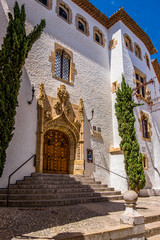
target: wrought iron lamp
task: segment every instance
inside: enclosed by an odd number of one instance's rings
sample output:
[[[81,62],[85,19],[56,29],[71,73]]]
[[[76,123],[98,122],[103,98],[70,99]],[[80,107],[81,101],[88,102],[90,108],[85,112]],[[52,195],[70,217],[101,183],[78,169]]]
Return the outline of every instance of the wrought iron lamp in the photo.
[[[94,115],[94,110],[93,108],[91,112],[92,116],[90,120],[89,118],[88,121],[89,122],[93,119]]]
[[[29,105],[33,103],[32,102],[34,98],[35,92],[34,85],[32,85],[32,99],[29,101],[28,102]]]

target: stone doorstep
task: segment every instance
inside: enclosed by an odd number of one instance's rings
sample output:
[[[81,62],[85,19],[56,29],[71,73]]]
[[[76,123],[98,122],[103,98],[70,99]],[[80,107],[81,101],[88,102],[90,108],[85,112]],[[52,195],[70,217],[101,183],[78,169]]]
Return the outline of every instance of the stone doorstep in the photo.
[[[87,233],[60,233],[59,236],[52,237],[51,239],[56,240],[112,240],[136,240],[145,240],[144,233],[145,233],[144,229],[144,225],[133,226],[122,224],[118,225],[120,226],[111,227],[111,226],[106,229],[99,231]],[[32,237],[31,234],[27,234],[23,237],[22,235],[21,240],[27,239],[25,238],[27,237]],[[37,236],[39,240],[47,240],[48,238]],[[12,238],[12,240],[18,240],[18,238]],[[36,240],[35,232],[34,235],[34,236]]]

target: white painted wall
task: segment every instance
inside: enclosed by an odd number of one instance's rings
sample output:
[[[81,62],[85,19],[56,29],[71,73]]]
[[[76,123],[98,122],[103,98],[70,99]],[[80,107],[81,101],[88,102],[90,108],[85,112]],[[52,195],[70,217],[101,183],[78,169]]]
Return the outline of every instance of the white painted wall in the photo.
[[[150,106],[142,101],[139,102],[144,104],[144,105],[136,108],[135,111],[136,121],[135,125],[137,137],[140,147],[141,152],[147,153],[149,161],[149,169],[145,170],[146,180],[146,184],[145,188],[159,189],[160,183],[160,164],[159,166],[160,151],[159,124],[157,121],[160,117],[160,112],[156,112],[156,114],[152,114],[151,111]],[[122,38],[123,40],[123,36],[126,32],[132,40],[134,47],[134,42],[138,43],[142,51],[142,60],[136,57],[134,52],[129,51],[124,45],[124,41],[122,40],[123,61],[124,67],[124,74],[127,82],[132,88],[136,86],[133,81],[134,75],[134,67],[138,68],[142,72],[146,75],[146,81],[148,81],[156,76],[150,61],[150,70],[147,65],[144,57],[146,52],[150,58],[150,55],[144,44],[139,40],[121,21]],[[150,115],[149,120],[152,126],[151,130],[152,132],[151,142],[146,141],[142,140],[140,130],[139,132],[140,125],[138,120],[140,117],[140,110]],[[159,84],[157,79],[155,77],[155,84],[146,85],[151,92],[151,98],[159,97]],[[137,103],[136,96],[134,98]]]
[[[120,21],[113,26],[108,30],[105,28],[70,0],[65,0],[72,10],[73,16],[73,20],[71,25],[67,23],[57,16],[55,11],[56,1],[53,1],[53,6],[52,10],[48,10],[34,0],[18,0],[20,5],[25,3],[27,18],[26,28],[29,33],[34,25],[38,24],[42,18],[46,18],[46,27],[40,39],[34,45],[28,56],[23,73],[16,118],[15,133],[7,152],[7,160],[2,178],[0,182],[0,187],[6,187],[8,175],[17,167],[35,153],[36,147],[37,113],[37,106],[36,99],[38,95],[40,83],[44,82],[46,93],[51,96],[56,98],[58,86],[63,83],[51,77],[51,64],[49,61],[49,57],[54,48],[54,43],[57,42],[73,52],[73,61],[77,70],[77,74],[75,78],[74,86],[65,85],[70,94],[70,101],[78,105],[80,97],[84,100],[85,112],[85,160],[87,160],[87,149],[92,147],[94,156],[94,163],[105,168],[107,168],[121,175],[125,175],[123,159],[123,155],[110,155],[109,151],[111,146],[115,148],[119,147],[120,138],[117,129],[117,122],[114,110],[115,98],[115,94],[111,94],[111,84],[115,81],[121,82],[123,72],[127,82],[134,88],[133,77],[133,66],[135,66],[147,75],[147,81],[156,76],[151,65],[151,71],[147,68],[145,60],[141,61],[133,54],[124,47],[123,33],[127,33],[132,40],[138,43],[142,50],[143,57],[146,51],[149,57],[148,51],[142,42]],[[145,105],[135,109],[137,120],[135,126],[137,130],[137,136],[141,146],[141,151],[145,147],[147,155],[150,156],[149,164],[150,168],[146,171],[147,181],[146,188],[159,188],[159,173],[160,165],[159,161],[160,153],[159,147],[160,139],[160,126],[157,120],[159,113],[151,114],[150,120],[152,124],[153,139],[151,143],[141,140],[138,118],[140,108],[149,113],[151,112],[146,103]],[[114,187],[123,191],[127,189],[126,181],[113,174],[109,173],[101,168],[85,162],[85,174],[93,176],[104,183],[108,183],[110,187]],[[75,28],[75,16],[78,13],[85,17],[89,23],[90,37],[84,35]],[[105,49],[93,41],[93,26],[100,28],[104,34],[106,39]],[[22,169],[13,179],[12,183],[17,179],[22,179],[24,175],[29,175],[35,170],[31,161],[27,166]],[[102,138],[91,137],[93,125],[102,128]],[[31,106],[26,103],[31,97],[31,85],[35,84],[36,96]],[[118,41],[116,48],[110,51],[108,47],[109,41],[114,38]],[[15,1],[11,0],[4,0],[12,10]],[[6,20],[4,17],[3,30],[0,36],[0,42],[5,32]],[[88,122],[91,117],[91,110],[94,109],[94,117],[92,121]],[[152,91],[152,96],[154,96],[154,86],[147,87]],[[2,17],[3,13],[0,7],[0,11]],[[156,80],[156,88],[158,83]]]
[[[30,106],[26,103],[31,93],[31,85],[34,84],[36,91],[36,98],[38,95],[40,82],[44,82],[46,93],[51,96],[56,97],[58,88],[62,82],[52,78],[51,71],[51,64],[48,59],[52,51],[54,51],[54,42],[59,43],[73,52],[73,58],[77,71],[74,86],[66,85],[67,89],[70,94],[70,98],[71,102],[78,104],[81,97],[84,101],[86,117],[85,128],[85,161],[87,157],[87,148],[93,149],[95,163],[103,167],[109,167],[109,148],[112,142],[112,108],[110,90],[110,84],[108,52],[108,39],[107,30],[71,1],[65,0],[72,10],[73,14],[73,23],[69,25],[55,14],[55,1],[53,1],[53,8],[51,12],[33,0],[19,0],[18,2],[21,4],[25,3],[27,18],[27,30],[30,31],[34,25],[38,24],[41,18],[45,18],[47,23],[46,28],[42,36],[33,47],[25,63],[26,74],[23,75],[23,79],[21,93],[20,104],[16,118],[16,127],[15,134],[7,153],[7,163],[4,171],[3,178],[6,179],[7,175],[11,172],[10,163],[12,160],[12,169],[19,165],[33,153],[35,153],[36,145],[36,134],[37,114],[36,101]],[[77,12],[82,15],[89,21],[90,35],[91,36],[87,37],[75,29],[75,16]],[[86,162],[85,167],[86,174],[91,174],[91,167],[94,171],[91,175],[100,180],[105,183],[108,181],[108,174],[99,168],[92,167]],[[102,30],[106,39],[106,46],[103,48],[93,41],[93,27],[96,26]],[[93,125],[102,128],[102,140],[91,137],[91,129]],[[30,174],[35,169],[31,165],[25,169],[19,174],[18,178],[22,178],[22,176]],[[86,118],[91,118],[91,111],[94,107],[94,119],[89,123]],[[12,9],[14,4],[13,0],[7,0],[9,8]],[[0,187],[6,186],[6,182],[4,179]],[[27,95],[24,97],[23,89]]]

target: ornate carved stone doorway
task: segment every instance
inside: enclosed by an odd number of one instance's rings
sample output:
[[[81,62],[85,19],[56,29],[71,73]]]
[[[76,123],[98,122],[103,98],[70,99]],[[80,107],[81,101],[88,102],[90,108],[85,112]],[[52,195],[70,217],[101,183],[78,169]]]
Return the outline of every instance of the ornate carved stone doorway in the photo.
[[[40,94],[38,100],[38,116],[37,139],[36,162],[36,172],[48,172],[67,173],[71,174],[80,175],[84,174],[84,106],[81,98],[79,105],[71,104],[69,100],[69,94],[64,84],[59,86],[61,87],[57,89],[57,98],[51,97],[45,94],[44,84],[40,84]],[[68,145],[68,149],[64,156],[62,156],[63,144]],[[56,157],[57,161],[53,163],[53,157],[55,157],[55,151],[60,151],[59,156],[57,152]],[[56,132],[59,139],[56,143],[53,136]],[[67,158],[67,154],[69,155],[67,161],[62,161],[62,157]],[[57,145],[61,142],[60,138],[64,138],[62,145]],[[49,145],[49,140],[54,146],[54,147]]]
[[[63,133],[59,131],[49,130],[45,133],[44,138],[43,157],[43,172],[49,173],[53,173],[66,174],[68,173],[69,157],[70,159],[69,148],[69,140],[67,136]]]

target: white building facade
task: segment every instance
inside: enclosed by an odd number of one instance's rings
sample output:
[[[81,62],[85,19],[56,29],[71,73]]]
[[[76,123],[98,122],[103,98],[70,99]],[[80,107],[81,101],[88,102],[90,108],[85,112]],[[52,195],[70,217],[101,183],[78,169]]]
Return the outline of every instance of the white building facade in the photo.
[[[42,19],[46,19],[46,27],[41,37],[34,45],[28,56],[24,67],[19,97],[19,105],[17,111],[14,135],[7,151],[7,158],[3,174],[0,180],[0,188],[7,187],[8,176],[17,168],[33,155],[36,154],[36,161],[35,166],[31,160],[13,176],[12,183],[34,172],[78,174],[79,175],[86,174],[118,190],[125,191],[127,187],[126,175],[124,168],[124,157],[119,147],[120,141],[114,107],[116,95],[116,91],[122,80],[122,74],[124,74],[126,81],[132,88],[139,87],[135,92],[134,100],[145,104],[135,109],[136,122],[135,126],[140,149],[144,157],[143,161],[146,178],[146,185],[143,194],[160,194],[160,129],[158,103],[160,95],[159,90],[159,66],[157,61],[151,62],[150,55],[156,53],[154,46],[147,35],[130,17],[122,8],[112,16],[108,18],[87,1],[69,0],[26,0],[18,0],[19,5],[25,4],[27,20],[26,25],[27,32],[31,31]],[[7,11],[13,11],[14,0],[1,0],[0,7],[0,16],[3,22],[0,34],[0,44],[3,40],[8,22],[7,17]],[[35,89],[35,95],[32,104],[28,104],[32,94],[32,84]],[[147,84],[151,79],[155,79],[153,84]]]

